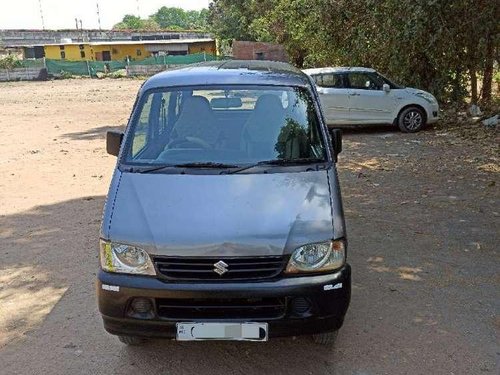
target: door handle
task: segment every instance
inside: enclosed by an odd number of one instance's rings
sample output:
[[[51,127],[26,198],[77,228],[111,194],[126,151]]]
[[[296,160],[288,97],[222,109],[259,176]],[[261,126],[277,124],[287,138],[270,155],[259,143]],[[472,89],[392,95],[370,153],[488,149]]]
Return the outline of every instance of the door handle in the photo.
[[[358,93],[352,93],[348,95],[352,96],[360,96],[360,94]]]

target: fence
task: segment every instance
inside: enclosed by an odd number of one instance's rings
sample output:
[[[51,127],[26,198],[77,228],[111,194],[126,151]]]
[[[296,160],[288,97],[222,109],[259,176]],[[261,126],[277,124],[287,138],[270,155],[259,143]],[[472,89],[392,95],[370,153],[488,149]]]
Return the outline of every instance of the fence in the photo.
[[[38,67],[20,67],[22,68],[4,69],[0,69],[0,81],[4,82],[7,81],[15,81],[24,80],[22,81],[31,80],[47,80],[47,69]]]
[[[49,59],[27,60],[20,61],[21,67],[46,67],[48,74],[53,76],[70,75],[75,75],[95,77],[100,73],[111,73],[126,69],[128,75],[142,75],[144,72],[146,75],[171,68],[189,64],[224,59],[228,58],[203,53],[195,54],[175,56],[162,56],[150,57],[142,60],[116,61],[78,61],[56,60]]]

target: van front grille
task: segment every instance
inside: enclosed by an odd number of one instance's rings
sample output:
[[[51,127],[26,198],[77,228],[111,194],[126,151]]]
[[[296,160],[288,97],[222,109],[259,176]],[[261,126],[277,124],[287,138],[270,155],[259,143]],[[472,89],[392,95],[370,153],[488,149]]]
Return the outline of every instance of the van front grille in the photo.
[[[283,271],[286,261],[285,257],[281,256],[268,256],[264,257],[238,257],[230,258],[196,257],[154,257],[155,265],[159,273],[165,277],[172,280],[199,280],[220,281],[243,280],[270,279],[277,276]]]
[[[217,319],[240,319],[244,320],[267,319],[278,319],[284,316],[286,309],[286,302],[285,298],[224,298],[176,299],[163,298],[156,300],[158,314],[160,318],[178,320]]]

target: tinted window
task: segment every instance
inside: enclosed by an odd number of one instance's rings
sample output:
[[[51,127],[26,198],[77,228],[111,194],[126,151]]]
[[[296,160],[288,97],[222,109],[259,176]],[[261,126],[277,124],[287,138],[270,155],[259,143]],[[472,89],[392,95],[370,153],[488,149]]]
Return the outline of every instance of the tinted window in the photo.
[[[266,86],[253,87],[243,86],[184,88],[146,93],[139,103],[127,140],[125,162],[132,164],[173,164],[197,162],[210,162],[236,164],[244,164],[273,159],[283,159],[292,160],[298,158],[325,159],[325,148],[315,108],[310,93],[303,88]]]
[[[318,86],[322,87],[333,88],[344,88],[343,84],[342,75],[340,74],[329,73],[326,73],[322,74],[314,75],[313,78]]]
[[[404,89],[405,87],[399,84],[398,84],[384,76],[379,73],[375,73],[376,76],[385,83],[390,84],[388,85],[392,88],[390,89]]]
[[[374,90],[381,90],[384,82],[377,75],[373,73],[357,72],[349,72],[348,77],[349,83],[351,88],[359,89]]]

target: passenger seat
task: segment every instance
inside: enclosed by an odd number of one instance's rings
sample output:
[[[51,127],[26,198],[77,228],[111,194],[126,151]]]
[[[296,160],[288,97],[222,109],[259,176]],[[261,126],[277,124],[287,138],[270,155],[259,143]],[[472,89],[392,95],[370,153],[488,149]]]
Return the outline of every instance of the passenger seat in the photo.
[[[188,98],[187,98],[183,104],[183,109],[173,128],[173,135],[175,138],[194,137],[199,138],[213,146],[217,142],[219,135],[219,130],[216,124],[216,120],[209,103],[208,99],[202,96],[193,96]]]
[[[285,124],[285,111],[282,105],[280,98],[275,95],[269,94],[264,94],[259,97],[257,101],[254,109],[246,123],[243,129],[241,143],[243,148],[249,157],[258,157],[263,160],[275,158],[277,154],[275,148],[280,131]]]

